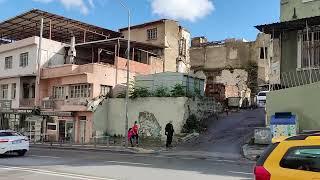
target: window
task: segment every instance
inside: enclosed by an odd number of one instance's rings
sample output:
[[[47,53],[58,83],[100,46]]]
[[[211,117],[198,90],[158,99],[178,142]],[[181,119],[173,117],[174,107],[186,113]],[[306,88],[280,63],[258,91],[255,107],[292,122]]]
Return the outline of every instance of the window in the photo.
[[[30,93],[29,88],[29,84],[25,83],[23,83],[23,97],[24,99],[28,99],[29,97],[29,91]]]
[[[8,56],[10,57],[5,57],[5,69],[12,69],[12,56]]]
[[[267,59],[268,57],[268,49],[266,46],[265,48],[261,47],[260,50],[260,59]]]
[[[50,124],[52,123],[49,124],[48,122],[47,129],[48,130],[53,130],[53,131],[57,130],[57,125],[55,124]]]
[[[31,86],[31,90],[32,94],[31,93],[31,98],[35,98],[35,84],[34,82]]]
[[[11,86],[11,99],[15,99],[16,97],[16,83],[13,83]]]
[[[186,51],[187,47],[186,43],[186,39],[182,38],[184,39],[179,40],[179,55],[184,56],[186,56]]]
[[[152,28],[154,29],[148,29],[147,32],[147,36],[148,40],[152,40],[157,39],[157,28]]]
[[[64,92],[64,87],[53,87],[53,95],[55,99],[64,99],[64,94],[65,90]]]
[[[0,132],[0,137],[4,137],[13,136],[19,136],[19,134],[15,132]]]
[[[28,65],[28,53],[24,53],[20,54],[20,65],[18,66],[23,67],[29,66]]]
[[[298,58],[301,58],[301,68],[315,67],[319,67],[320,65],[320,30],[315,30],[317,31],[310,31],[308,37],[306,32],[304,32],[300,35],[301,43],[301,57]]]
[[[284,168],[300,170],[305,171],[320,172],[320,146],[315,147],[309,146],[311,147],[301,147],[291,148],[280,162],[280,166]]]
[[[107,95],[108,95],[111,90],[111,87],[106,85],[101,85],[100,88],[100,95],[106,96]]]
[[[70,86],[70,94],[71,98],[85,98],[90,97],[91,86],[88,84],[83,84],[81,85],[74,85]]]
[[[5,84],[1,85],[0,89],[1,87],[1,97],[0,98],[3,99],[8,99],[8,84]]]

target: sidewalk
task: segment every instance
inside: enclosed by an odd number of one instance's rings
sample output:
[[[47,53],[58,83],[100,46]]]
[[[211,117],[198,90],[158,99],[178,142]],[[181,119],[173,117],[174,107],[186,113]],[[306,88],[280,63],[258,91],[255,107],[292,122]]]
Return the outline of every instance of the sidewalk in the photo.
[[[118,152],[121,153],[144,154],[156,154],[157,152],[156,150],[146,149],[138,147],[130,147],[126,148],[121,146],[116,146],[96,145],[91,145],[83,144],[85,145],[77,144],[66,144],[52,143],[54,144],[46,143],[31,143],[30,146],[32,148],[36,148],[53,149],[57,149],[76,150],[95,151]]]

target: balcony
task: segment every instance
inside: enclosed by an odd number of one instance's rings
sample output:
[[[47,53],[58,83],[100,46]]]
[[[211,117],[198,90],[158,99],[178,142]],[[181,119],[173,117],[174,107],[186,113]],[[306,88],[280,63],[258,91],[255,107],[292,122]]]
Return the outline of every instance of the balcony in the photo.
[[[59,100],[52,100],[54,99],[47,100],[43,100],[42,103],[42,109],[50,110],[50,109],[54,110],[67,111],[87,111],[87,107],[88,101],[85,99],[80,98],[80,99]]]
[[[29,98],[31,99],[20,99],[19,103],[20,105],[20,107],[29,108],[34,108],[35,106],[35,99],[33,98]]]

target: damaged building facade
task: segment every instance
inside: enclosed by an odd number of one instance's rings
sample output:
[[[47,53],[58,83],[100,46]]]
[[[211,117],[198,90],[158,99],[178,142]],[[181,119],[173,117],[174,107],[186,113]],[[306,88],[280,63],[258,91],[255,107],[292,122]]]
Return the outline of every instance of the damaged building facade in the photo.
[[[163,52],[165,51],[163,46],[145,42],[131,41],[131,55],[129,61],[126,58],[127,40],[122,37],[121,33],[92,25],[40,10],[35,9],[0,23],[0,36],[1,40],[0,51],[0,67],[5,70],[0,70],[0,129],[10,129],[23,132],[33,140],[68,141],[78,143],[90,142],[96,134],[95,109],[105,98],[116,94],[122,91],[126,85],[127,71],[127,61],[130,66],[129,76],[132,81],[136,75],[145,75],[163,72],[166,70]]]
[[[208,42],[205,37],[201,37],[193,38],[192,45],[190,50],[191,68],[194,73],[204,74],[207,78],[206,85],[206,95],[210,97],[215,97],[218,101],[223,101],[227,98],[239,97],[243,99],[252,97],[259,89],[259,87],[265,87],[270,83],[277,84],[279,79],[277,76],[280,67],[277,64],[279,61],[278,53],[279,49],[279,43],[272,41],[270,35],[262,34],[258,34],[256,41],[250,42],[243,40],[231,39],[227,39],[223,41]]]
[[[178,22],[173,20],[165,19],[155,21],[137,25],[131,27],[131,36],[132,40],[141,42],[150,43],[159,46],[163,47],[162,59],[164,60],[164,67],[165,71],[185,73],[188,73],[190,68],[190,53],[189,53],[191,42],[191,34],[184,27],[180,26]],[[128,28],[124,28],[119,30],[126,39],[128,36]]]

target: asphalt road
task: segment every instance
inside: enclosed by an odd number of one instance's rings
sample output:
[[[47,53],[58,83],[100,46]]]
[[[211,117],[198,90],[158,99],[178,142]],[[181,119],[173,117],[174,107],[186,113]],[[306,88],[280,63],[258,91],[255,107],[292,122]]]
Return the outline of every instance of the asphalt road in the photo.
[[[185,150],[190,151],[200,151],[213,153],[217,154],[221,157],[228,158],[239,159],[242,157],[240,151],[241,147],[248,138],[252,137],[255,127],[264,127],[265,113],[263,107],[258,109],[250,110],[242,110],[239,112],[233,112],[228,115],[225,115],[217,120],[212,120],[207,132],[203,134],[201,134],[199,138],[194,141],[179,146],[176,150],[181,151]]]
[[[151,180],[176,180],[180,179],[187,180],[210,180],[214,179],[221,180],[246,180],[253,179],[251,175],[253,164],[245,161],[235,161],[224,159],[217,159],[203,160],[189,157],[170,157],[162,155],[146,155],[126,154],[103,152],[64,150],[38,149],[33,148],[25,157],[7,156],[0,157],[0,180],[69,180],[73,179],[86,180]]]

